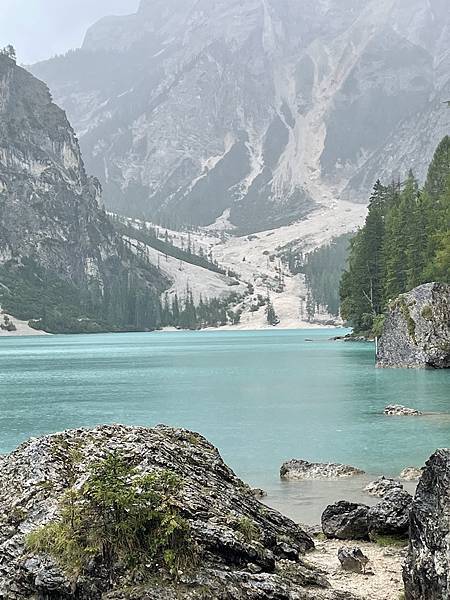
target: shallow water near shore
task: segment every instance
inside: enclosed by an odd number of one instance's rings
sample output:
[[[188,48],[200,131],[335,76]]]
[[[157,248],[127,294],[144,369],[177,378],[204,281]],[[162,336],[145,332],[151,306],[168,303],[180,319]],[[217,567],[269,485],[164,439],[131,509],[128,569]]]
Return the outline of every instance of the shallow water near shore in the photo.
[[[299,521],[316,523],[324,506],[331,501],[343,498],[370,501],[361,491],[367,479],[379,474],[397,475],[405,466],[420,466],[436,448],[450,446],[450,376],[448,371],[400,370],[375,370],[373,344],[333,342],[328,338],[346,332],[342,330],[272,331],[254,332],[179,332],[9,338],[0,339],[0,452],[8,452],[27,438],[74,427],[116,422],[150,426],[160,423],[188,428],[200,432],[219,448],[224,459],[244,480],[269,492],[267,502]],[[345,463],[360,467],[368,472],[368,477],[337,481],[280,482],[279,469],[282,462],[292,458]],[[391,403],[404,404],[431,413],[420,417],[387,417],[382,414],[384,406]]]

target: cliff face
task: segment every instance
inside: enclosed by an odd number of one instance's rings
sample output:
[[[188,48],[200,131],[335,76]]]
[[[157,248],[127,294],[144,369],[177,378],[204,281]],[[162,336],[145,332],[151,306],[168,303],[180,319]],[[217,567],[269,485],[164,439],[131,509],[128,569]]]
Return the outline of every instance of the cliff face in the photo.
[[[153,429],[118,426],[102,426],[92,430],[76,430],[28,441],[11,454],[0,458],[0,599],[16,600],[35,597],[63,600],[98,600],[102,599],[141,600],[211,599],[234,600],[275,598],[281,600],[352,600],[354,595],[331,590],[326,580],[318,570],[302,561],[302,555],[314,546],[311,538],[289,519],[260,503],[249,489],[223,462],[217,450],[201,436],[188,431],[160,426]],[[168,471],[181,482],[180,496],[175,501],[189,530],[190,543],[195,543],[198,559],[170,577],[161,564],[155,564],[149,559],[139,570],[124,572],[124,564],[114,564],[112,569],[106,567],[107,558],[92,551],[88,566],[74,575],[64,571],[55,558],[43,552],[31,552],[24,547],[26,534],[60,517],[61,503],[93,477],[99,461],[115,454],[124,458],[140,477]],[[116,478],[109,478],[110,494],[117,493]]]
[[[377,361],[379,367],[413,367],[450,368],[450,286],[446,284],[430,283],[420,286],[401,296],[391,303],[386,319],[383,332],[379,342]]]
[[[329,203],[338,198],[364,201],[375,179],[403,176],[411,166],[422,179],[435,146],[445,133],[446,113],[441,103],[448,80],[449,15],[446,0],[391,0],[360,2],[355,0],[285,1],[274,0],[157,2],[143,0],[136,15],[103,19],[89,30],[82,49],[34,66],[32,71],[48,82],[59,103],[67,110],[81,140],[82,149],[89,168],[105,185],[107,205],[117,210],[139,215],[143,213],[168,224],[192,223],[207,226],[224,213],[231,223],[245,230],[258,230],[289,222],[307,214],[318,203]]]
[[[20,269],[24,262],[30,261],[41,269],[84,291],[95,290],[100,300],[116,279],[129,271],[131,258],[123,248],[120,238],[114,231],[105,213],[99,206],[101,187],[97,180],[86,175],[77,140],[64,112],[53,103],[47,87],[5,55],[0,55],[0,265],[7,265],[11,269]],[[139,276],[143,287],[151,291],[163,288],[165,281],[150,265],[145,276]],[[30,314],[27,318],[42,316]]]

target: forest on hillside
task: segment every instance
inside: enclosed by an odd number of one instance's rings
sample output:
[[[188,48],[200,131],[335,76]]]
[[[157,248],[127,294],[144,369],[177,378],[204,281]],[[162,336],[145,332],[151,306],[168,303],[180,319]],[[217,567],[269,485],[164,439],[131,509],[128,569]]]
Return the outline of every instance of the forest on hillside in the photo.
[[[430,164],[426,181],[422,188],[411,171],[405,182],[384,185],[379,181],[375,184],[370,200],[367,218],[364,226],[352,240],[347,266],[342,276],[340,287],[341,315],[353,328],[356,333],[377,333],[382,322],[382,316],[388,304],[400,294],[424,283],[435,281],[450,283],[450,137],[446,136],[439,145]]]

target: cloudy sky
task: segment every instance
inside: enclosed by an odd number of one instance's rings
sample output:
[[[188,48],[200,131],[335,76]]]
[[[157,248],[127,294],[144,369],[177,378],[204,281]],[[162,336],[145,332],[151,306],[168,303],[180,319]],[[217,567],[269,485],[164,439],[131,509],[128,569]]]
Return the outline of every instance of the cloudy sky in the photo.
[[[80,46],[87,28],[98,19],[107,15],[132,13],[136,11],[138,0],[0,0],[0,48],[11,42],[16,48],[19,63],[28,64],[35,62]]]

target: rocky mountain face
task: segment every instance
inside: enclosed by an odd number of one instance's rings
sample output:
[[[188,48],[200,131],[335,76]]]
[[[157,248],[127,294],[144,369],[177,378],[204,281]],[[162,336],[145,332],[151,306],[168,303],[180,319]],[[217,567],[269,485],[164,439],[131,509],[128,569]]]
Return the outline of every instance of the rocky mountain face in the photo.
[[[32,260],[34,276],[40,268],[43,276],[50,274],[88,294],[94,294],[99,303],[120,279],[129,275],[133,258],[123,247],[120,237],[116,234],[103,209],[99,205],[101,186],[97,179],[87,176],[76,137],[63,111],[54,104],[47,87],[8,57],[0,54],[0,266],[7,265],[9,279]],[[151,292],[160,292],[167,283],[156,270],[147,265],[146,269],[136,272],[136,285]],[[48,281],[43,290],[48,294],[54,281]],[[9,284],[2,279],[2,292]],[[42,316],[30,314],[27,318]]]
[[[381,367],[413,367],[436,368],[450,368],[450,284],[430,283],[419,286],[408,293],[400,295],[397,299],[390,304],[384,327],[383,333],[380,339],[377,356],[377,365]]]
[[[226,0],[142,0],[136,15],[104,18],[88,31],[82,49],[33,66],[33,72],[48,83],[58,102],[66,109],[79,136],[88,170],[96,175],[105,187],[105,202],[110,209],[139,216],[143,214],[170,227],[182,224],[210,225],[222,216],[221,223],[245,231],[256,231],[286,224],[305,216],[318,204],[346,198],[363,203],[376,178],[400,178],[412,166],[421,179],[437,143],[445,133],[447,114],[442,103],[449,80],[449,14],[446,0],[344,0],[246,0],[242,2]]]
[[[410,512],[410,540],[408,556],[404,569],[403,576],[405,584],[405,600],[446,600],[450,595],[449,563],[450,559],[450,498],[449,494],[450,484],[450,449],[440,449],[427,461],[424,472],[419,482],[413,505]]]
[[[356,600],[353,594],[332,590],[322,572],[305,561],[303,555],[314,546],[310,537],[296,524],[258,501],[248,486],[238,479],[221,458],[218,451],[200,435],[184,430],[160,426],[153,429],[115,425],[98,427],[92,430],[75,430],[31,440],[0,460],[0,598],[11,600],[38,598],[65,600],[174,600],[178,599],[255,600]],[[142,476],[169,470],[182,484],[177,504],[188,526],[191,540],[197,547],[198,559],[175,576],[169,577],[160,565],[146,564],[145,569],[124,573],[123,565],[116,565],[113,571],[104,569],[101,556],[93,555],[88,568],[74,575],[66,573],[55,558],[43,552],[31,552],[25,548],[28,533],[61,518],[61,501],[83,487],[95,471],[95,464],[117,452]],[[116,490],[109,479],[111,494]]]

